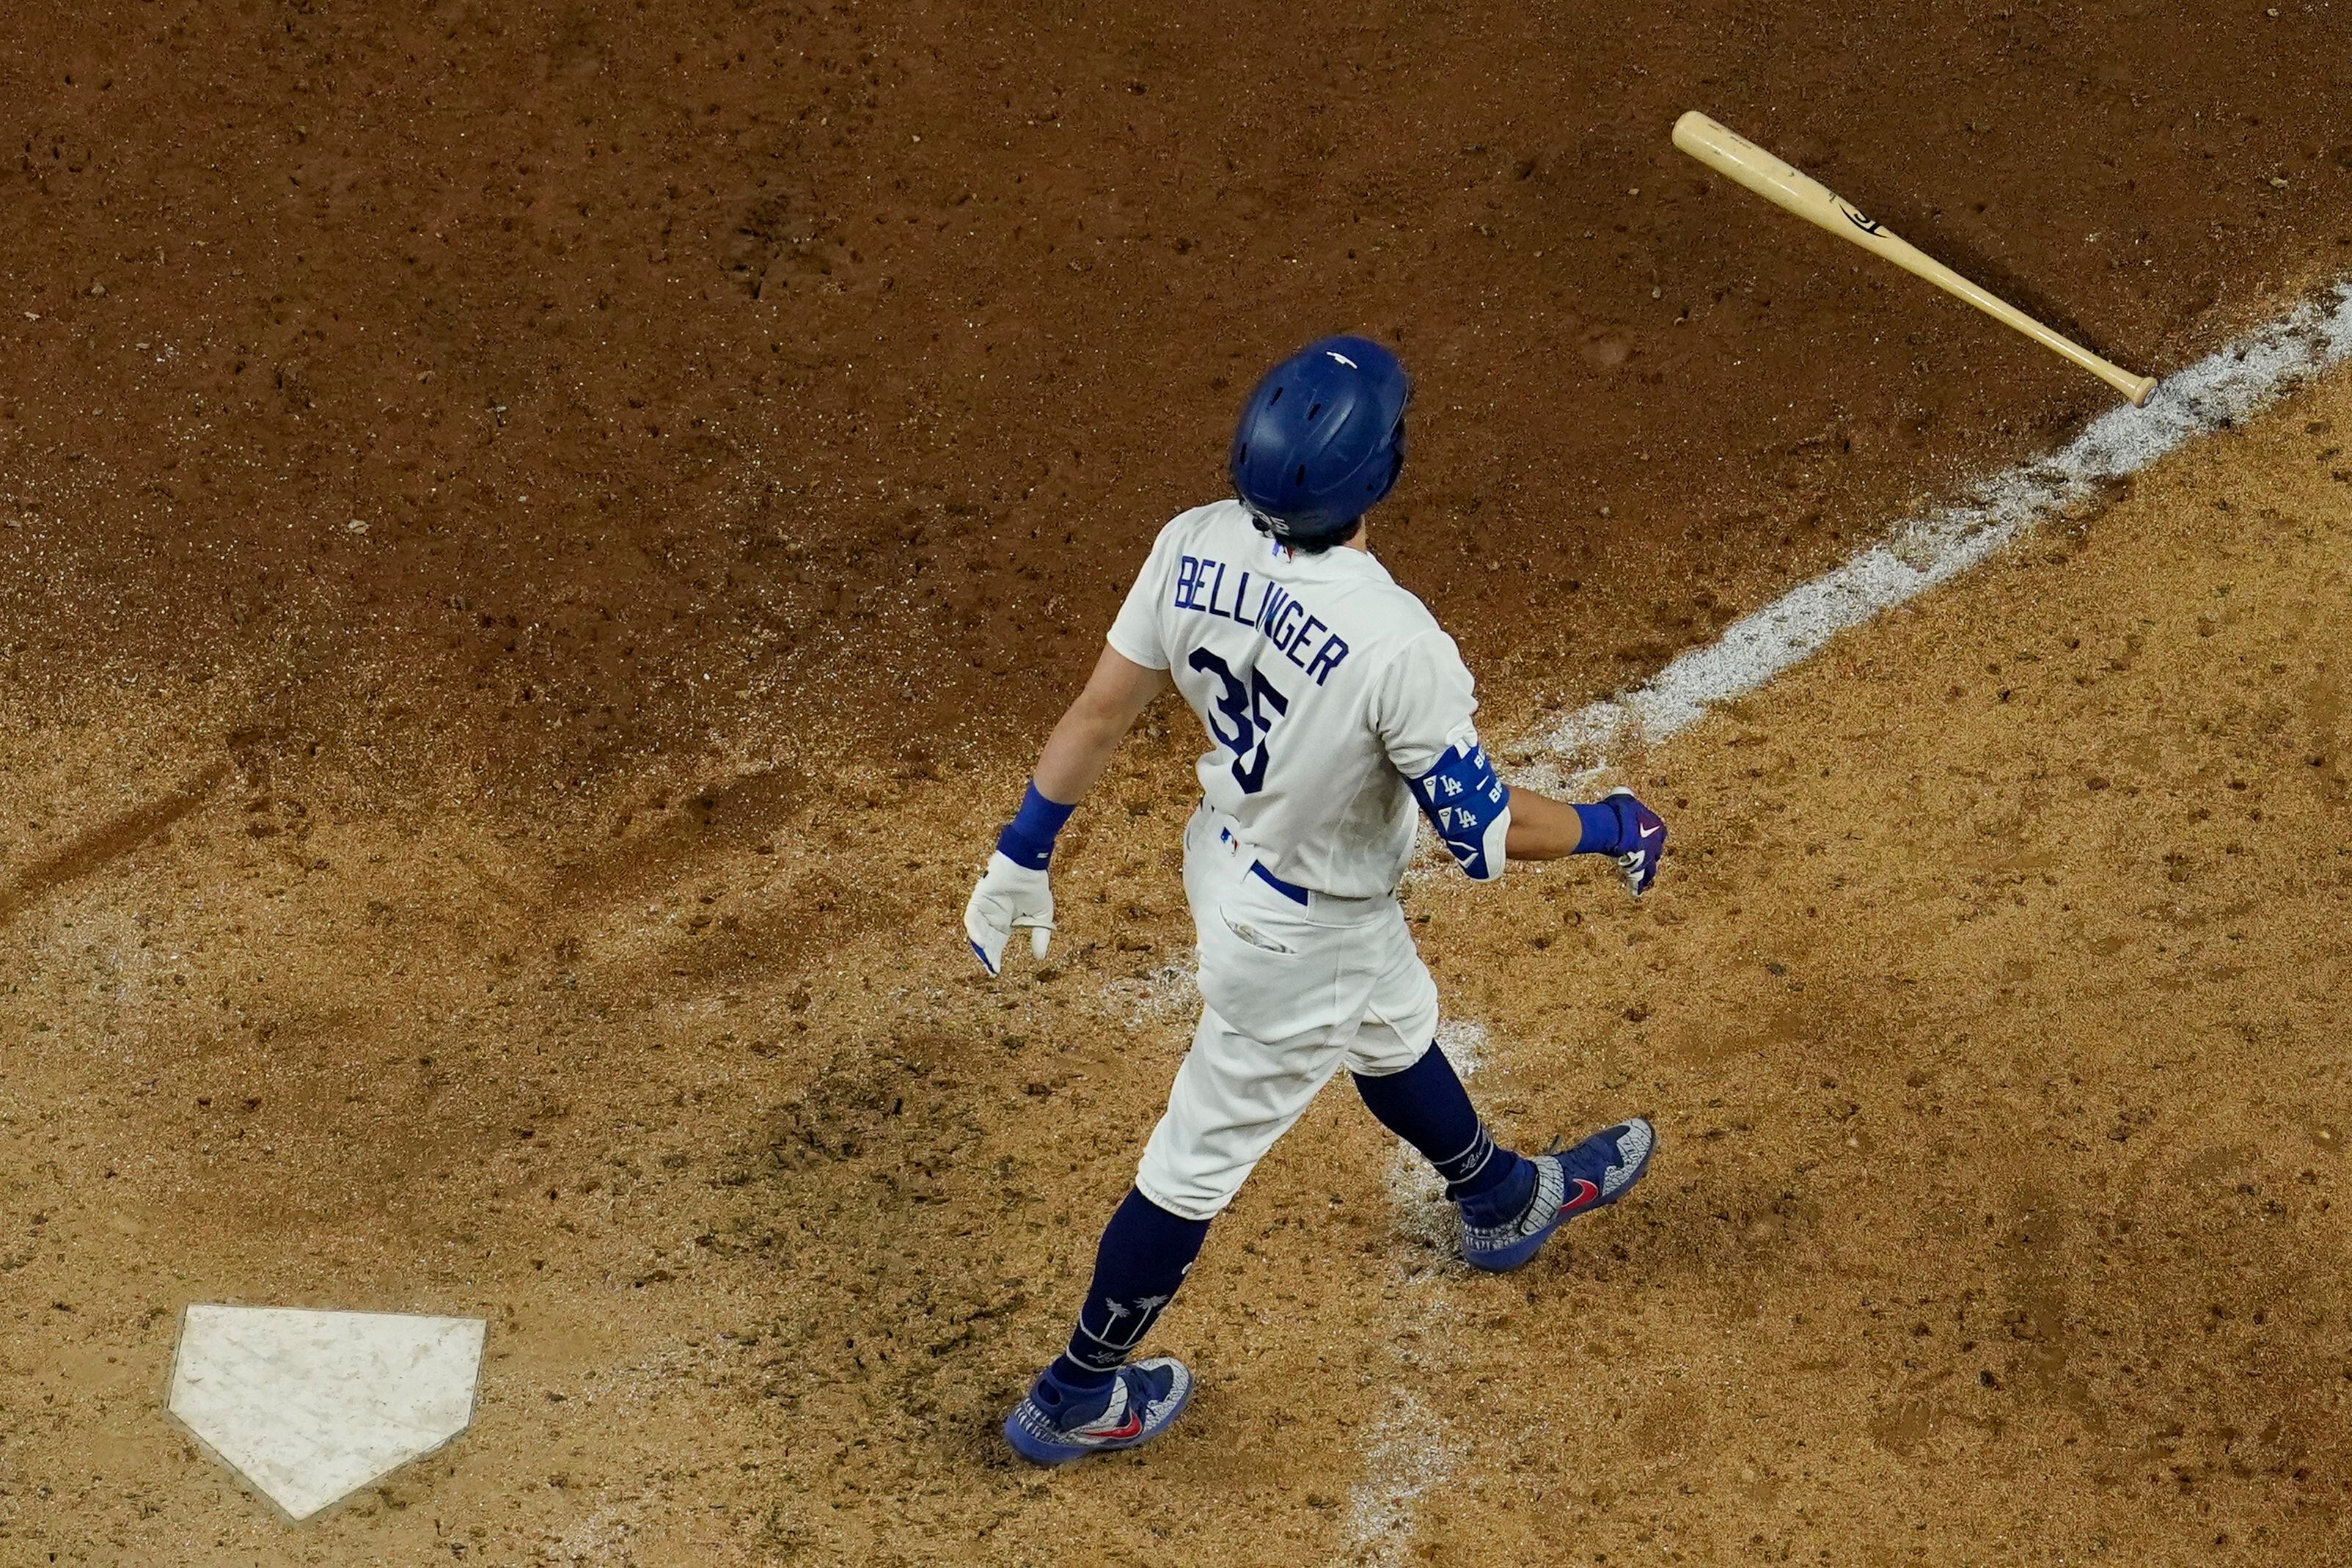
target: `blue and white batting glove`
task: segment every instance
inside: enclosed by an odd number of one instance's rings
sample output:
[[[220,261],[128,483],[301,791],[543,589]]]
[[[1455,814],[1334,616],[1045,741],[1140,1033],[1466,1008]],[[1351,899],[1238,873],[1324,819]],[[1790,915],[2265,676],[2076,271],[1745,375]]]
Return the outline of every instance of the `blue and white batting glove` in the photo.
[[[992,976],[1001,973],[1003,952],[1013,930],[1030,929],[1033,959],[1043,960],[1049,947],[1054,909],[1047,871],[1055,839],[1075,807],[1045,797],[1032,782],[1017,816],[1000,834],[997,847],[967,904],[963,922],[971,947]]]
[[[1578,852],[1608,855],[1620,868],[1632,893],[1638,897],[1653,884],[1668,834],[1662,817],[1640,802],[1629,788],[1612,789],[1601,802],[1575,806],[1584,830]]]
[[[1028,928],[1033,959],[1041,960],[1046,955],[1053,926],[1054,903],[1046,870],[1023,867],[1000,851],[993,852],[965,908],[963,921],[971,947],[992,976],[1001,973],[1003,951],[1014,929]]]

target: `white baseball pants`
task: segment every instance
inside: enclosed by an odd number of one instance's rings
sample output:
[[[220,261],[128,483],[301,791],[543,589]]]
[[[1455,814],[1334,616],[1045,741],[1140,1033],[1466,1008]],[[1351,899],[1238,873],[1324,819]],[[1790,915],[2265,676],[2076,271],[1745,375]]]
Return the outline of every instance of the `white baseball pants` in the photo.
[[[1341,1067],[1371,1078],[1402,1071],[1420,1059],[1433,1041],[1438,1019],[1437,989],[1417,953],[1394,895],[1344,900],[1309,892],[1304,905],[1252,872],[1255,854],[1233,836],[1234,819],[1202,805],[1187,826],[1183,875],[1198,937],[1199,984],[1205,1004],[1196,1034],[1139,1163],[1136,1185],[1152,1203],[1181,1216],[1206,1221],[1228,1205],[1254,1167]]]

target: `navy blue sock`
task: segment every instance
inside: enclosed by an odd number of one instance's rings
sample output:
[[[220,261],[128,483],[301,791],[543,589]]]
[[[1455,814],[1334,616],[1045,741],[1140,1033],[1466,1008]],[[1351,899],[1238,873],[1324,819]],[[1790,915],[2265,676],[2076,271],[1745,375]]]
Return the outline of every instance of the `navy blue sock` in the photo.
[[[1098,1246],[1094,1273],[1067,1348],[1048,1368],[1049,1375],[1067,1390],[1079,1391],[1105,1386],[1144,1337],[1181,1284],[1202,1244],[1209,1222],[1178,1217],[1131,1188],[1104,1231]]]
[[[1496,1142],[1475,1111],[1465,1090],[1441,1048],[1433,1043],[1422,1058],[1404,1071],[1381,1078],[1351,1074],[1365,1104],[1384,1126],[1422,1152],[1446,1183],[1446,1197],[1462,1205],[1471,1224],[1490,1225],[1517,1217],[1533,1195],[1535,1171],[1527,1160]]]

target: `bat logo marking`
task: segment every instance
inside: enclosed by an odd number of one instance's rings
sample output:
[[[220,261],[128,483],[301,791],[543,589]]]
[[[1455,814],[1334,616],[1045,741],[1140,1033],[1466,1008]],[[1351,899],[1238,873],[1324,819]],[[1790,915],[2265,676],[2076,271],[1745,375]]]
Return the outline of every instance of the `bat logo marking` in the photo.
[[[1848,221],[1863,232],[1874,236],[1884,232],[1884,226],[1871,219],[1852,205],[1839,199],[1839,209]]]

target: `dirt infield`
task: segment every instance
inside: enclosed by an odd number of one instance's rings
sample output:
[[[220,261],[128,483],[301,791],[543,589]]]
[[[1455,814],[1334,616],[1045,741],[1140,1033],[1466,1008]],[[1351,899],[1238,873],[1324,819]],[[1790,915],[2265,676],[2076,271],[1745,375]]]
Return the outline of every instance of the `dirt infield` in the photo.
[[[2145,475],[2133,496],[1875,627],[1637,763],[1682,827],[1663,895],[1639,907],[1574,870],[1517,876],[1496,893],[1433,879],[1412,900],[1450,1010],[1490,1032],[1481,1097],[1523,1138],[1643,1108],[1666,1139],[1650,1185],[1509,1280],[1466,1278],[1381,1191],[1387,1144],[1343,1093],[1326,1097],[1221,1222],[1162,1338],[1202,1371],[1194,1413],[1147,1458],[1042,1478],[1001,1452],[992,1422],[1055,1334],[1185,1033],[1184,931],[1172,874],[1184,724],[1145,738],[1074,826],[1062,858],[1066,931],[1049,969],[998,987],[975,978],[945,926],[1003,781],[854,780],[811,805],[739,760],[681,769],[623,803],[501,830],[450,796],[387,809],[372,773],[183,773],[190,718],[129,695],[9,752],[0,800],[50,847],[9,868],[11,1070],[0,1105],[9,1184],[1,1528],[28,1560],[731,1563],[977,1560],[1231,1561],[1664,1561],[2329,1563],[2348,1557],[2342,1143],[2352,1125],[2339,1043],[2352,899],[2344,666],[2349,383]],[[457,1447],[296,1534],[269,1520],[158,1415],[177,1305],[196,1299],[477,1311],[493,1323],[479,1419]],[[1385,1510],[1375,1492],[1403,1439],[1440,1482]]]
[[[2160,372],[2211,347],[2282,292],[2352,262],[2352,20],[2309,3],[2225,12],[2137,4],[1602,5],[1227,9],[1212,28],[1160,8],[1007,8],[267,4],[243,11],[177,2],[43,8],[0,53],[11,200],[0,204],[0,336],[10,367],[0,411],[0,575],[14,622],[0,670],[67,711],[79,697],[57,665],[179,684],[258,653],[289,666],[255,722],[281,730],[365,728],[404,749],[457,749],[509,792],[626,774],[647,750],[780,716],[795,734],[853,727],[873,744],[987,752],[1047,711],[1156,524],[1214,491],[1230,417],[1267,359],[1321,331],[1359,327],[1395,337],[1421,378],[1414,451],[1390,551],[1403,579],[1440,601],[1486,677],[1572,702],[1610,689],[1842,552],[1854,533],[1965,467],[2033,452],[2106,398],[2098,386],[1981,319],[1714,179],[1667,144],[1674,116],[1700,104],[1817,171],[1900,232],[2127,364]]]
[[[1048,971],[998,988],[971,975],[950,922],[1034,738],[1157,521],[1212,490],[1232,405],[1265,355],[1332,325],[1394,336],[1420,376],[1412,464],[1381,552],[1464,637],[1503,734],[1645,673],[1960,472],[2042,448],[2103,402],[2095,384],[1678,162],[1664,128],[1695,101],[1818,170],[1905,234],[2136,367],[2167,370],[2352,255],[2351,24],[2326,7],[1894,6],[1286,11],[1255,19],[826,8],[345,8],[303,1],[240,12],[172,4],[46,12],[0,52],[15,184],[0,213],[0,1561],[119,1563],[1362,1562],[2347,1562],[2341,1030],[2352,847],[2342,770],[2352,387],[2339,378],[1633,763],[1678,826],[1663,896],[1638,908],[1572,869],[1412,894],[1450,1012],[1488,1032],[1481,1098],[1524,1140],[1643,1109],[1665,1140],[1653,1182],[1510,1281],[1468,1279],[1384,1187],[1390,1146],[1342,1095],[1319,1105],[1222,1222],[1161,1337],[1203,1375],[1195,1412],[1150,1456],[1044,1478],[1008,1460],[992,1424],[1056,1335],[1190,1024],[1174,848],[1194,727],[1161,709],[1064,840],[1066,935]],[[474,1312],[491,1321],[479,1418],[456,1447],[303,1529],[280,1526],[161,1416],[175,1314],[191,1300]]]

